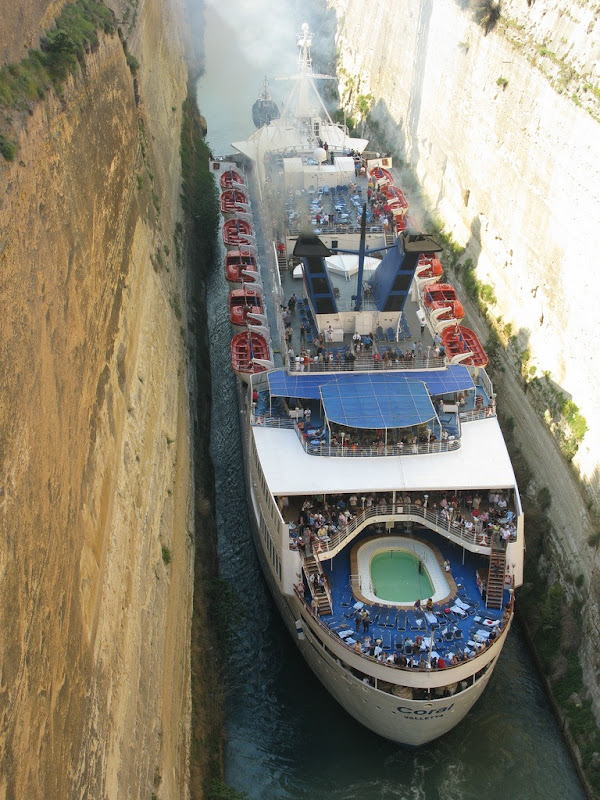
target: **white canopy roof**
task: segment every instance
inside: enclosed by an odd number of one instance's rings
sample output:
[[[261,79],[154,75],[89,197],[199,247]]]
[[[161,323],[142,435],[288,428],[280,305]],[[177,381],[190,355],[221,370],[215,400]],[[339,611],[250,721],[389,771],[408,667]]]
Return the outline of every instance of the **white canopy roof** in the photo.
[[[274,495],[332,494],[354,492],[390,492],[399,490],[414,491],[512,488],[516,486],[516,479],[496,417],[464,424],[462,428],[462,447],[450,453],[370,458],[312,456],[304,451],[294,430],[263,427],[253,427],[262,469],[270,489]]]
[[[351,254],[336,254],[325,259],[327,267],[329,271],[348,278],[358,272],[358,268],[359,256]],[[371,272],[375,270],[381,262],[381,260],[373,257],[365,257],[364,262],[364,270]]]

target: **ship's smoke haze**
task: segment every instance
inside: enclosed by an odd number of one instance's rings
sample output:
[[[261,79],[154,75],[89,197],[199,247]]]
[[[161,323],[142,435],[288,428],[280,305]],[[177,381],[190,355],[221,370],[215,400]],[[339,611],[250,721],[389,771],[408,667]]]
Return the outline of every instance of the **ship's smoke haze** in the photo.
[[[289,90],[289,84],[274,79],[296,73],[297,51],[294,38],[299,30],[295,12],[296,6],[287,0],[275,3],[264,0],[206,0],[207,13],[214,13],[222,22],[224,29],[235,30],[234,37],[239,58],[251,67],[251,72],[260,74],[267,77],[273,97],[279,105]],[[252,101],[258,96],[261,86],[248,87]],[[249,76],[241,70],[237,75],[237,80],[247,84]],[[223,58],[235,59],[236,55],[223,47]]]
[[[207,141],[215,155],[227,156],[233,152],[231,145],[232,137],[241,140],[248,138],[254,130],[251,113],[253,104],[258,97],[266,76],[272,97],[281,109],[291,89],[291,82],[275,79],[296,74],[298,52],[296,37],[305,21],[315,33],[313,56],[314,69],[318,72],[331,72],[334,64],[334,44],[335,14],[323,7],[322,0],[282,0],[270,4],[265,0],[205,0],[204,10],[191,8],[192,18],[202,16],[203,39],[198,48],[203,54],[205,73],[198,81],[198,105],[208,124]]]

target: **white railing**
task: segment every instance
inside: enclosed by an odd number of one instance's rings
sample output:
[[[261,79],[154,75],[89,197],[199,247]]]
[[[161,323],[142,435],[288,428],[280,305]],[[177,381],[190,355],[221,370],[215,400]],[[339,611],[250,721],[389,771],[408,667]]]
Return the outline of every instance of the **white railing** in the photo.
[[[320,439],[317,444],[315,439],[305,438],[305,434],[300,430],[295,420],[285,417],[266,414],[254,414],[251,418],[251,424],[255,426],[288,429],[295,429],[304,450],[310,455],[333,457],[390,457],[444,453],[455,451],[461,447],[460,438],[444,441],[424,442],[399,446],[398,444],[359,446],[335,445]]]
[[[459,417],[461,423],[484,419],[490,417],[496,417],[496,412],[495,407],[489,406],[481,409],[476,409],[469,411],[459,411]]]
[[[476,385],[479,382],[487,394],[488,398],[491,398],[493,394],[493,386],[491,380],[488,375],[485,369],[479,367],[478,377],[478,381],[476,378],[475,381]]]
[[[336,361],[327,361],[321,362],[312,360],[307,363],[286,359],[288,372],[292,373],[303,372],[338,372],[391,371],[441,369],[445,368],[445,358],[428,358],[424,357],[411,359],[398,359],[394,362],[388,361],[384,364],[383,360],[378,362],[359,354],[354,362]]]
[[[377,505],[364,509],[335,534],[328,536],[326,540],[319,539],[315,544],[315,552],[318,558],[327,558],[332,551],[337,551],[341,544],[357,533],[374,517],[382,518],[387,517],[391,521],[397,521],[407,518],[417,517],[423,519],[428,526],[442,533],[446,532],[455,540],[470,546],[478,546],[478,537],[482,536],[474,529],[466,530],[461,523],[451,522],[437,511],[433,511],[418,505],[398,503],[394,505]],[[483,545],[483,552],[489,552]]]

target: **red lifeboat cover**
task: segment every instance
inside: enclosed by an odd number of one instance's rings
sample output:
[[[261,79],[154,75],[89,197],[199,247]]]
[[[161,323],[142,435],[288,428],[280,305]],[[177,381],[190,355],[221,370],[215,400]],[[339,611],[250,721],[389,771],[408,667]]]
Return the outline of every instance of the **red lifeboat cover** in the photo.
[[[442,341],[446,351],[446,356],[451,360],[455,357],[463,353],[472,352],[472,356],[460,361],[461,364],[484,367],[488,362],[488,357],[476,334],[472,330],[460,325],[456,325],[443,331],[441,335]]]
[[[225,261],[225,274],[226,280],[232,283],[251,283],[255,281],[255,276],[249,275],[242,275],[242,271],[257,273],[257,264],[254,255],[250,253],[245,253],[239,250],[232,250],[227,253]]]
[[[227,189],[222,193],[220,201],[220,208],[222,213],[233,213],[237,211],[242,212],[247,211],[246,207],[248,204],[248,198],[242,191],[235,189]]]
[[[223,228],[223,240],[226,245],[237,245],[241,244],[243,240],[239,237],[253,235],[252,228],[249,222],[244,220],[230,219],[225,222]]]
[[[245,183],[243,176],[237,170],[231,169],[221,174],[220,180],[220,184],[222,189],[232,188],[233,183],[241,184]]]
[[[235,289],[230,292],[228,304],[229,310],[229,319],[232,324],[238,326],[246,326],[248,323],[247,313],[262,313],[262,300],[259,294],[254,290],[241,288],[243,289]]]
[[[231,343],[231,354],[232,366],[235,371],[245,373],[257,373],[266,371],[266,366],[254,364],[252,359],[256,358],[264,360],[269,360],[270,356],[268,344],[264,337],[259,334],[254,332],[244,331],[234,336]]]
[[[464,309],[461,302],[458,298],[455,290],[452,285],[444,283],[434,283],[426,286],[423,293],[425,306],[432,310],[447,308],[447,312],[438,317],[439,320],[445,320],[454,319],[461,320],[464,316]]]
[[[370,172],[370,176],[376,181],[386,180],[390,184],[394,183],[393,177],[389,171],[379,166],[375,166]]]
[[[440,277],[443,273],[443,268],[438,258],[433,254],[422,254],[419,259],[416,269],[416,276],[419,278],[423,278]]]
[[[382,186],[381,192],[385,195],[387,203],[390,207],[393,213],[399,213],[404,214],[408,211],[409,205],[407,200],[402,190],[395,186],[388,186]]]

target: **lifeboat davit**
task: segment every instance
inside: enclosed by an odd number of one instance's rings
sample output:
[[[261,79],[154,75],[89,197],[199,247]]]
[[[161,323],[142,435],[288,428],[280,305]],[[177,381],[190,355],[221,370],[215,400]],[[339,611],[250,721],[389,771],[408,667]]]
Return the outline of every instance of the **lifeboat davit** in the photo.
[[[270,356],[269,346],[266,339],[263,335],[248,330],[234,335],[231,344],[231,360],[233,369],[240,379],[248,383],[251,375],[267,371],[274,366]]]
[[[378,187],[385,185],[393,185],[394,181],[393,177],[389,171],[379,166],[375,166],[370,172],[370,177],[374,180]]]
[[[445,349],[447,358],[454,364],[458,363],[473,366],[483,367],[487,365],[488,361],[487,355],[476,334],[470,329],[461,325],[457,325],[444,330],[441,334],[442,343]]]
[[[435,321],[462,320],[464,316],[464,308],[457,296],[456,291],[452,285],[445,283],[434,283],[426,286],[423,293],[424,304]]]
[[[253,238],[253,233],[251,225],[248,221],[234,218],[226,221],[223,227],[223,241],[226,246],[238,246],[241,244],[250,242]]]
[[[235,169],[229,169],[221,174],[220,183],[222,189],[228,189],[241,186],[245,186],[245,181],[243,175]]]
[[[220,203],[220,207],[221,211],[224,215],[238,213],[248,213],[250,209],[247,195],[239,189],[228,189],[222,192]]]
[[[257,278],[257,265],[255,256],[251,253],[246,253],[239,250],[232,250],[227,252],[225,263],[225,274],[226,280],[230,283],[253,283]]]
[[[230,293],[228,302],[229,314],[229,319],[232,325],[237,329],[241,331],[250,324],[259,324],[264,321],[262,298],[258,292],[250,288],[233,289]]]
[[[415,272],[415,276],[419,281],[421,287],[429,283],[434,283],[438,282],[443,273],[443,268],[438,258],[433,254],[425,254],[420,255]]]

